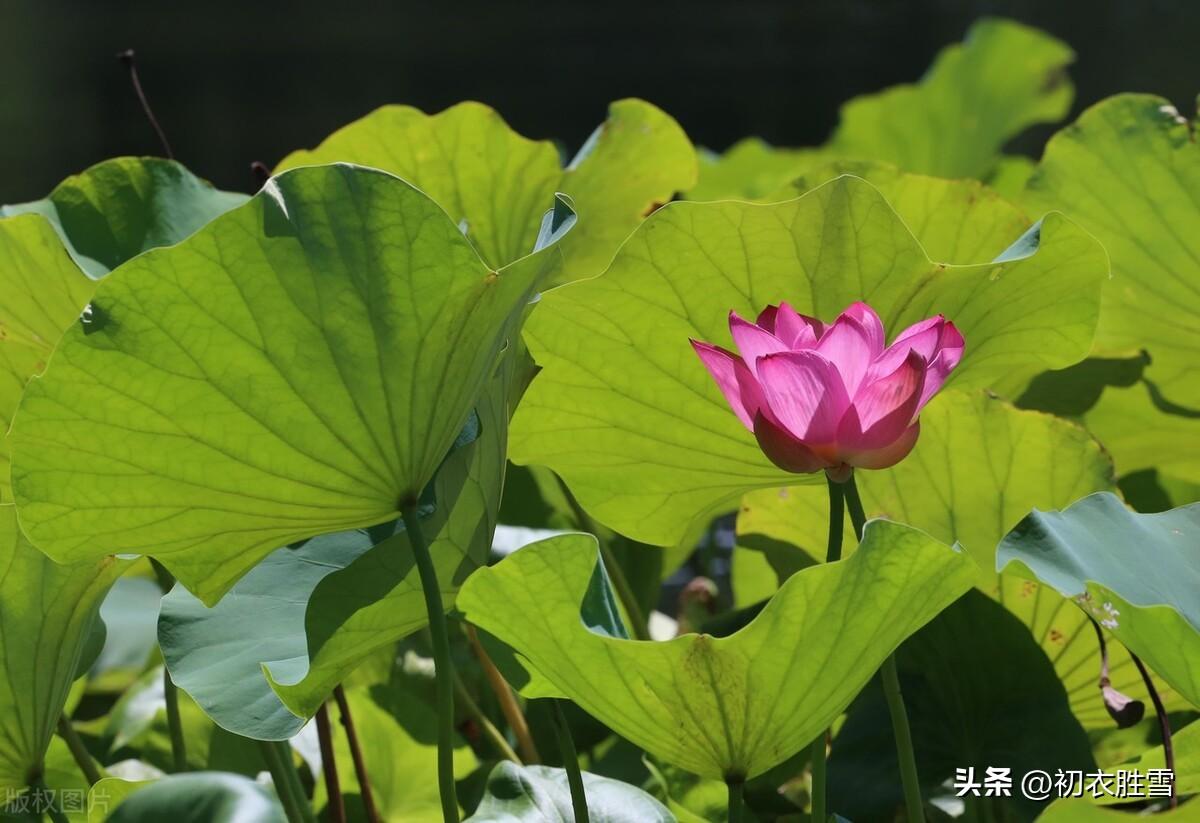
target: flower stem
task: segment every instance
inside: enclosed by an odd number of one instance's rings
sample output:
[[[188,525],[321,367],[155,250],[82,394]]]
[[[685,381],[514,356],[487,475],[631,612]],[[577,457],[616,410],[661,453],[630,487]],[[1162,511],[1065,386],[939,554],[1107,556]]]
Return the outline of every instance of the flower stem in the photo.
[[[887,657],[880,670],[884,691],[892,721],[909,823],[924,823],[923,805],[911,734],[898,676],[894,654]]]
[[[1164,705],[1161,700],[1150,673],[1138,656],[1129,650],[1130,656],[1142,677],[1156,712],[1160,726],[1164,753],[1164,764],[1168,772],[1173,776],[1175,772],[1175,761],[1173,748],[1172,733],[1168,716]],[[1172,778],[1170,801],[1169,805],[1172,810],[1178,807],[1178,800],[1173,777]]]
[[[729,778],[726,780],[728,791],[728,823],[742,823],[743,818],[744,796],[743,798],[744,781],[740,779]],[[814,816],[813,821],[817,820]]]
[[[815,821],[825,821],[827,817],[826,804],[827,746],[827,731],[823,731],[812,745],[811,750],[811,811],[810,820]]]
[[[326,704],[322,703],[316,714],[316,722],[326,788],[328,817],[332,823],[346,823],[346,815],[332,738],[332,729]]]
[[[66,714],[61,714],[56,728],[59,735],[67,745],[72,756],[90,786],[94,785],[102,779],[100,771]]]
[[[621,567],[607,542],[601,537],[597,525],[582,507],[562,478],[555,474],[558,484],[571,510],[577,525],[580,529],[595,536],[597,540],[605,567],[617,595],[630,621],[634,640],[650,640],[646,618]]]
[[[577,751],[564,713],[559,699],[552,699],[555,721],[554,726],[560,752],[568,778],[575,820],[576,823],[589,823],[589,816],[584,785],[579,767]]]
[[[416,563],[426,604],[434,655],[438,719],[438,776],[444,823],[458,823],[459,817],[453,764],[454,682],[447,627],[439,583],[428,546],[423,535],[415,502],[406,502],[401,505],[402,517]]]
[[[289,823],[315,823],[315,819],[296,771],[290,747],[286,741],[259,741],[260,747],[278,797]]]
[[[880,671],[883,688],[892,722],[907,813],[909,823],[924,823],[924,813],[917,768],[911,733],[899,681],[894,653],[884,661]],[[857,539],[862,541],[866,520],[864,511],[853,474],[843,484],[846,501]]]
[[[844,522],[844,509],[845,495],[843,485],[827,479],[829,498],[829,520],[826,562],[834,562],[840,560],[842,551]],[[858,509],[861,513],[861,503]]]
[[[455,691],[459,702],[470,718],[478,724],[485,736],[503,759],[507,759],[519,766],[523,764],[520,758],[510,745],[505,737],[484,713],[479,705],[470,694],[460,676],[456,672],[454,680]]]
[[[186,745],[179,705],[178,690],[164,661],[163,679],[164,700],[171,744],[174,773],[182,773],[189,770],[186,751]],[[158,560],[151,558],[151,565],[156,577],[157,582],[164,595],[171,593],[176,581],[172,574]]]
[[[334,696],[337,703],[342,724],[347,737],[363,804],[367,823],[383,823],[375,804],[368,773],[351,711],[343,688],[340,684],[334,688]]]
[[[516,738],[521,758],[525,763],[532,764],[540,763],[540,757],[524,714],[512,690],[487,653],[479,639],[475,627],[468,623],[465,628],[469,643],[498,702],[505,719]]]

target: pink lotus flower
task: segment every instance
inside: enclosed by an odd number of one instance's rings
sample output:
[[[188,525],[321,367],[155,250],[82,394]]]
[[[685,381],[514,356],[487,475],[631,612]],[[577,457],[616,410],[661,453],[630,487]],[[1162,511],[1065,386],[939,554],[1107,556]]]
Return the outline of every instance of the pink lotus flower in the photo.
[[[809,473],[825,469],[834,481],[845,482],[853,468],[882,469],[896,464],[912,450],[919,433],[918,415],[961,359],[965,341],[953,324],[940,315],[911,325],[887,347],[883,323],[865,302],[851,304],[831,325],[798,313],[786,303],[767,307],[752,324],[731,311],[729,328],[740,355],[693,339],[692,345],[716,381],[736,415],[755,436],[765,455],[786,472]]]

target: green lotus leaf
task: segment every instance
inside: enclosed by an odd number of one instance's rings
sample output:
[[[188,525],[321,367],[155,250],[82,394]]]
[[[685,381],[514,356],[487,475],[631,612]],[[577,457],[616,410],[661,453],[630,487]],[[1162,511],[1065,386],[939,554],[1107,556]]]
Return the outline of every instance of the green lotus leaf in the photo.
[[[787,300],[800,311],[829,320],[854,300],[865,299],[878,311],[890,333],[939,312],[953,319],[967,339],[966,355],[950,380],[956,386],[1018,387],[1052,361],[1064,365],[1078,361],[1090,347],[1107,262],[1102,248],[1078,227],[1056,214],[1049,215],[992,265],[956,266],[932,262],[879,192],[864,180],[844,176],[793,200],[771,205],[675,202],[652,215],[627,241],[604,276],[548,291],[526,328],[525,340],[541,369],[514,417],[511,460],[547,465],[564,478],[585,508],[603,523],[632,538],[657,545],[671,545],[750,489],[819,481],[819,476],[787,475],[766,460],[751,433],[740,424],[688,343],[690,338],[731,346],[727,320],[730,309],[752,318],[767,304]]]
[[[466,823],[571,823],[575,818],[565,770],[543,766],[519,766],[504,760],[490,772],[484,797],[474,815]],[[600,823],[676,823],[676,817],[664,806],[644,791],[622,781],[582,772],[590,820]]]
[[[624,239],[653,208],[670,200],[676,191],[692,187],[697,173],[695,152],[680,126],[668,115],[642,100],[628,99],[613,103],[605,120],[566,169],[561,166],[557,149],[548,141],[532,141],[514,132],[496,111],[480,103],[464,102],[432,116],[408,106],[385,106],[332,134],[317,149],[296,151],[280,162],[277,171],[302,165],[345,161],[383,169],[412,182],[446,209],[453,219],[460,222],[483,258],[498,267],[525,254],[537,237],[543,213],[555,192],[567,193],[581,217],[579,227],[561,244],[561,268],[552,279],[576,279],[601,272]]]
[[[277,547],[311,537],[396,520],[402,501],[417,499],[459,433],[555,255],[554,243],[573,219],[559,208],[547,216],[547,247],[497,271],[487,267],[442,208],[408,183],[378,170],[336,165],[297,169],[275,178],[249,202],[213,221],[182,244],[142,254],[100,283],[92,302],[92,324],[69,329],[44,376],[27,387],[12,430],[14,494],[29,538],[55,559],[71,562],[117,553],[152,553],[200,600],[212,604],[247,571]]]
[[[1200,793],[1200,721],[1193,720],[1188,726],[1171,734],[1174,756],[1175,791],[1180,797]],[[1163,747],[1159,745],[1146,751],[1126,762],[1120,764],[1114,768],[1140,772],[1144,775],[1151,770],[1161,770],[1166,768],[1166,760]],[[1128,801],[1114,795],[1106,794],[1094,800],[1099,805],[1112,805]]]
[[[13,505],[0,506],[0,645],[0,791],[16,791],[31,785],[42,772],[44,757],[77,672],[84,647],[105,593],[128,563],[114,558],[62,567],[35,549],[20,532]]]
[[[1067,797],[1055,801],[1038,819],[1038,823],[1121,823],[1130,819],[1133,815],[1126,812],[1102,808],[1094,804],[1090,798],[1077,798]],[[1196,818],[1196,811],[1190,804],[1176,809],[1157,812],[1153,815],[1156,821],[1166,821],[1170,823],[1192,823]]]
[[[697,185],[686,192],[687,199],[697,201],[709,201],[730,199],[768,202],[799,176],[836,158],[836,155],[817,148],[797,148],[775,147],[756,137],[741,139],[720,155],[709,153],[701,154]]]
[[[1194,594],[1200,589],[1200,503],[1155,514],[1132,513],[1115,495],[1097,492],[1060,511],[1033,511],[1006,536],[997,550],[996,567],[1040,582],[1075,600],[1083,612],[1094,619],[1194,705],[1200,707],[1200,606]]]
[[[972,180],[950,180],[902,172],[894,166],[866,161],[838,161],[817,168],[801,176],[779,191],[770,200],[781,200],[801,194],[841,174],[850,174],[867,180],[879,190],[910,229],[932,259],[982,263],[992,261],[1030,227],[1031,222],[1021,209],[979,182]]]
[[[394,701],[402,715],[398,717],[362,690],[347,690],[346,695],[355,724],[374,799],[382,819],[391,823],[424,823],[441,819],[437,777],[436,736],[436,715],[426,704],[413,700]],[[351,752],[345,734],[335,733],[333,737],[334,751],[344,803],[350,820],[361,819],[353,813],[361,807],[360,790]],[[454,773],[459,780],[465,778],[478,768],[479,763],[472,749],[460,738],[456,737],[454,745]],[[326,785],[321,779],[314,793],[313,804],[318,811],[327,801]],[[336,709],[330,706],[331,716],[336,715]]]
[[[591,535],[564,535],[527,546],[496,565],[476,572],[459,593],[458,604],[466,618],[513,648],[525,665],[608,727],[656,757],[704,776],[753,778],[803,748],[841,712],[886,658],[902,641],[969,588],[977,573],[969,557],[909,527],[884,521],[869,523],[862,548],[845,561],[811,568],[792,577],[751,624],[729,637],[688,634],[667,642],[637,641],[622,638],[609,591]]]
[[[841,108],[840,124],[825,146],[809,148],[776,148],[755,137],[740,141],[720,156],[702,158],[698,185],[686,194],[690,200],[767,200],[796,178],[833,160],[858,160],[887,163],[906,171],[946,178],[981,178],[1011,194],[1019,191],[1028,164],[999,154],[1005,142],[1030,126],[1060,120],[1069,110],[1074,91],[1064,72],[1075,56],[1065,44],[1043,33],[1013,21],[993,19],[976,22],[961,43],[944,48],[918,84],[898,86],[852,99]]]
[[[428,617],[404,526],[400,523],[319,536],[298,547],[279,548],[249,572],[211,609],[178,585],[163,601],[159,624],[159,641],[175,682],[189,692],[218,724],[241,735],[261,739],[286,739],[296,734],[337,685],[368,656],[425,625]],[[487,560],[503,481],[507,415],[507,391],[513,358],[508,357],[482,400],[471,436],[466,431],[440,468],[429,491],[423,525],[448,609],[464,577]]]
[[[1172,473],[1200,480],[1200,461],[1195,450],[1178,449],[1181,438],[1193,443],[1200,437],[1200,266],[1192,239],[1200,230],[1200,150],[1194,141],[1193,126],[1163,97],[1125,93],[1105,100],[1085,111],[1075,123],[1052,138],[1022,197],[1031,208],[1063,207],[1104,244],[1112,259],[1113,281],[1103,300],[1095,347],[1098,356],[1127,356],[1145,350],[1150,358],[1142,378],[1167,403],[1183,407],[1184,416],[1165,414],[1152,406],[1144,388],[1127,392],[1107,391],[1088,420],[1111,451],[1121,472],[1161,463],[1173,464]]]
[[[217,191],[171,160],[126,157],[105,161],[63,181],[45,200],[0,207],[0,247],[0,290],[6,296],[0,311],[0,431],[7,432],[26,381],[43,370],[62,334],[86,306],[95,287],[94,279],[148,248],[177,243],[217,215],[245,201],[246,196]],[[0,503],[11,503],[8,439],[0,437]]]
[[[979,565],[978,586],[1013,612],[1031,631],[1054,665],[1068,693],[1074,713],[1086,728],[1112,728],[1097,684],[1100,666],[1098,645],[1086,618],[1055,590],[1012,575],[994,574],[995,547],[1032,507],[1063,507],[1090,493],[1112,488],[1112,465],[1098,444],[1080,426],[1039,412],[1025,411],[980,393],[950,391],[935,399],[922,414],[922,433],[911,455],[891,469],[856,473],[866,515],[890,517],[920,528],[941,541],[960,543]],[[783,579],[795,569],[824,556],[829,508],[825,488],[796,487],[788,489],[755,492],[744,497],[738,520],[739,546],[760,551],[738,551],[736,555],[759,555],[753,563],[737,557],[743,579],[754,568],[762,569],[744,598],[767,595],[770,584],[761,566],[767,565]],[[1120,644],[1108,644],[1112,685],[1130,695],[1148,700],[1140,675]]]
[[[1068,113],[1074,92],[1064,70],[1075,58],[1069,46],[1037,30],[1009,20],[986,19],[972,25],[963,42],[943,49],[918,84],[898,86],[851,100],[842,107],[839,125],[825,148],[842,156],[890,162],[905,170],[948,178],[981,177],[995,170],[1003,144],[1030,126],[1059,120]]]
[[[980,592],[974,591],[959,599],[903,644],[896,655],[923,793],[931,797],[946,793],[942,787],[952,783],[957,769],[971,767],[981,777],[989,767],[1007,767],[1015,777],[1033,770],[1096,770],[1087,734],[1070,711],[1067,696],[1051,663],[1020,620]],[[856,700],[834,738],[829,765],[829,806],[853,820],[893,820],[903,803],[895,745],[884,695],[876,680]],[[1014,797],[964,798],[969,820],[972,812],[1004,820],[1032,820],[1046,804],[1022,795],[1015,781]]]
[[[278,800],[270,791],[249,778],[239,775],[216,772],[199,772],[168,776],[130,790],[121,789],[121,801],[105,819],[109,823],[158,823],[168,819],[180,823],[285,823],[287,819]],[[101,788],[98,783],[93,793]]]
[[[43,216],[51,223],[80,267],[92,278],[99,278],[131,258],[150,249],[173,244],[190,235],[217,216],[247,201],[245,194],[217,190],[175,161],[153,157],[120,157],[104,161],[64,180],[44,199],[26,203],[0,206],[0,217],[31,213]]]

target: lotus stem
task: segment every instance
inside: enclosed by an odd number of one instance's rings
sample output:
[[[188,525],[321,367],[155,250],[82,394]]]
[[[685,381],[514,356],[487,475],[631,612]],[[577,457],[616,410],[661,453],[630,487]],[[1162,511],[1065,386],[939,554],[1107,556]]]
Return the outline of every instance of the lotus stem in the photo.
[[[520,758],[497,727],[490,720],[467,690],[461,678],[456,673],[454,684],[458,699],[472,720],[478,724],[489,741],[501,757],[514,763],[519,766],[523,764]]]
[[[918,773],[910,728],[899,681],[895,658],[894,654],[887,657],[879,670],[893,728],[907,814],[909,823],[921,823],[925,820]],[[866,518],[853,474],[842,484],[852,523],[858,540],[862,541]]]
[[[811,748],[811,816],[814,821],[824,821],[826,817],[827,736],[828,730],[822,732]],[[827,482],[829,501],[829,518],[826,562],[840,561],[843,542],[845,499],[844,485],[834,481],[827,476]]]
[[[580,529],[596,537],[605,569],[613,584],[616,594],[630,621],[633,637],[638,640],[650,640],[647,620],[620,565],[607,542],[601,538],[597,525],[582,507],[561,477],[555,475],[558,484],[571,510],[577,525]]]
[[[260,747],[278,797],[289,823],[315,823],[315,818],[296,772],[290,746],[286,741],[259,741]]]
[[[29,790],[34,795],[35,811],[41,811],[40,807],[41,799],[49,796],[50,801],[44,811],[52,823],[71,823],[65,812],[54,800],[54,795],[45,783],[43,776],[39,776],[29,785]]]
[[[1172,733],[1167,712],[1155,686],[1151,675],[1149,671],[1137,655],[1130,650],[1129,654],[1142,677],[1158,717],[1163,744],[1165,767],[1173,777],[1175,773],[1175,760],[1173,748]],[[1178,798],[1175,788],[1174,780],[1172,778],[1170,800],[1169,805],[1172,810],[1178,807]]]
[[[568,778],[575,820],[576,823],[589,823],[589,816],[584,785],[578,761],[578,756],[566,717],[558,699],[551,699],[556,720],[554,726],[560,752]]]
[[[60,714],[57,726],[57,732],[67,745],[73,758],[88,782],[89,786],[93,786],[102,779],[101,772],[79,736],[69,718],[66,714]]]
[[[743,819],[744,799],[744,780],[737,778],[727,778],[726,782],[728,789],[728,823],[742,823]],[[813,821],[817,820],[814,816]]]
[[[175,773],[182,773],[189,770],[186,751],[186,741],[183,730],[179,704],[178,690],[164,661],[163,676],[163,688],[169,735],[171,743],[173,768]],[[164,595],[169,594],[175,584],[175,578],[158,560],[151,558],[151,565],[160,588]]]
[[[334,696],[339,709],[340,719],[346,734],[364,807],[367,823],[382,823],[373,795],[354,720],[343,688],[340,684],[334,688]]]
[[[525,716],[511,688],[487,653],[479,639],[475,627],[468,623],[465,628],[469,643],[498,702],[504,716],[517,741],[517,746],[521,759],[526,763],[535,764],[540,763],[540,756],[533,739]]]
[[[458,823],[459,816],[453,765],[453,749],[455,690],[446,619],[438,580],[429,549],[422,532],[416,502],[412,501],[401,504],[401,513],[418,570],[427,611],[434,654],[438,720],[438,776],[444,823]]]
[[[346,815],[332,739],[332,730],[326,703],[322,703],[316,714],[316,723],[322,760],[322,769],[324,776],[328,800],[327,805],[328,814],[332,823],[346,823]]]
[[[827,762],[827,730],[821,733],[811,748],[811,821],[825,821],[827,817],[826,790]]]

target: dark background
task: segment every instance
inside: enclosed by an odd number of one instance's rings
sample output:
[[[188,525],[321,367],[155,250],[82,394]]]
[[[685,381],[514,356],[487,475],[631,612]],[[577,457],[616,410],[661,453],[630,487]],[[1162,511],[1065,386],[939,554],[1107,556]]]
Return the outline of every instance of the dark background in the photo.
[[[1044,28],[1075,47],[1076,110],[1120,90],[1162,93],[1190,114],[1200,82],[1196,53],[1200,34],[1199,0],[1138,0],[1078,2],[1047,0],[914,0],[907,2],[856,0],[770,0],[523,3],[504,0],[377,4],[332,0],[311,4],[215,0],[135,2],[0,0],[0,203],[43,197],[61,178],[109,156],[159,152],[115,52],[136,48],[144,86],[180,160],[221,187],[248,191],[253,186],[248,164],[255,159],[272,165],[291,149],[314,145],[332,130],[387,102],[404,102],[432,112],[466,98],[495,106],[517,130],[531,137],[560,139],[573,150],[602,119],[610,99],[642,96],[675,115],[697,144],[719,149],[752,133],[779,144],[821,143],[835,124],[839,103],[857,94],[918,78],[941,46],[959,39],[973,19],[989,15],[1007,16]],[[1051,128],[1021,137],[1015,148],[1035,155]]]

